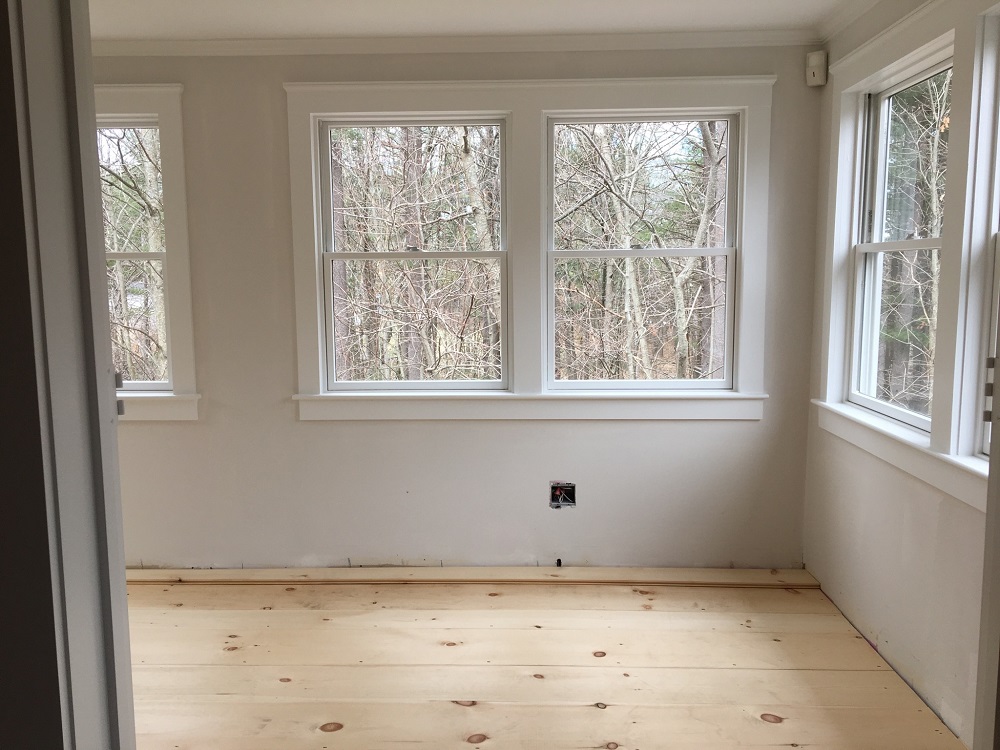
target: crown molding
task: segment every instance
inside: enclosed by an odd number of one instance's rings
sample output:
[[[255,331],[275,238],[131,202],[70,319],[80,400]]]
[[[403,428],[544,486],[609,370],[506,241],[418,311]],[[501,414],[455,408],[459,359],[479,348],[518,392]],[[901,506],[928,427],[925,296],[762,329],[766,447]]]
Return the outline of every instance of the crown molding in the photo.
[[[820,23],[818,28],[819,36],[823,42],[828,42],[831,38],[844,29],[878,4],[882,0],[853,0],[841,6]]]
[[[513,36],[391,37],[356,37],[297,39],[94,39],[92,44],[94,57],[269,56],[389,54],[443,54],[596,51],[630,51],[715,48],[807,46],[819,44],[822,38],[814,29],[801,30],[716,31],[668,32],[664,33]]]

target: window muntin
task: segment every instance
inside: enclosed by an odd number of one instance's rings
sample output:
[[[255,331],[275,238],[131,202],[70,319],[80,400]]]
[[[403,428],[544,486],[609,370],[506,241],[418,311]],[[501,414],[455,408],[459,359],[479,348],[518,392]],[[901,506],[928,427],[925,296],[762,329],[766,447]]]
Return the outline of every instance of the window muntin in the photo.
[[[593,120],[553,120],[551,132],[552,204],[550,277],[553,281],[550,377],[554,386],[605,387],[731,387],[732,317],[732,285],[735,250],[736,177],[729,154],[737,117],[705,119]]]
[[[105,240],[113,363],[116,370],[121,373],[125,390],[170,390],[171,386],[165,282],[166,249],[159,128],[145,123],[141,125],[101,126],[97,135]]]
[[[932,402],[943,208],[947,174],[947,156],[950,115],[951,68],[928,72],[871,98],[869,113],[871,139],[868,200],[861,242],[857,245],[858,279],[858,301],[852,401],[919,428],[929,429]]]
[[[502,122],[463,121],[362,123],[325,122],[321,124],[325,310],[327,387],[332,388],[496,388],[505,385],[503,362],[506,274],[502,214]]]

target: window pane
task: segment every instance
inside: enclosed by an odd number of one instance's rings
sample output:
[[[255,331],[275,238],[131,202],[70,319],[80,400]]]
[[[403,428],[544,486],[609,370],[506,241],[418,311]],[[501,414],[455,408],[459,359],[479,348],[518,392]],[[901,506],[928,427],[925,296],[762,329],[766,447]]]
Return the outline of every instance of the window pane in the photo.
[[[98,147],[105,232],[106,252],[161,252],[165,251],[159,133],[158,128],[144,127],[140,128],[101,128],[98,132]]]
[[[557,124],[554,129],[554,246],[556,250],[707,247],[726,246],[728,121],[679,121]]]
[[[555,261],[555,376],[557,380],[723,379],[726,353],[726,256],[696,256],[663,258],[568,258]]]
[[[498,125],[423,125],[419,126],[341,127],[330,128],[331,176],[330,190],[333,219],[333,250],[345,252],[400,251],[500,251],[500,129]]]
[[[107,264],[108,286],[112,347],[114,365],[125,381],[167,381],[167,337],[163,286],[162,261],[109,260]]]
[[[877,253],[872,271],[880,276],[875,280],[879,293],[876,298],[878,321],[877,358],[873,356],[875,370],[862,384],[862,393],[925,416],[930,416],[932,390],[938,292],[939,258],[937,250],[917,250],[915,251]]]
[[[945,193],[950,112],[951,70],[946,70],[891,96],[888,103],[889,115],[888,124],[882,241],[941,237]]]
[[[500,258],[481,259],[371,260],[334,261],[331,265],[334,315],[334,368],[339,381],[443,381],[498,380],[501,376],[501,305]]]

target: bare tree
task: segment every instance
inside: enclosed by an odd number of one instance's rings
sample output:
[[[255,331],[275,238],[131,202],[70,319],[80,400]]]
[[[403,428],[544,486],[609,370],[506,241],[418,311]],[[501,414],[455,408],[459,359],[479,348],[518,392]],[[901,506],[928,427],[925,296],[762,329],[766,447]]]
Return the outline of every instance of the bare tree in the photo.
[[[166,381],[168,367],[166,317],[163,284],[163,266],[165,259],[162,184],[158,130],[150,127],[136,128],[101,128],[98,132],[98,148],[107,259],[108,286],[113,362],[126,381]]]

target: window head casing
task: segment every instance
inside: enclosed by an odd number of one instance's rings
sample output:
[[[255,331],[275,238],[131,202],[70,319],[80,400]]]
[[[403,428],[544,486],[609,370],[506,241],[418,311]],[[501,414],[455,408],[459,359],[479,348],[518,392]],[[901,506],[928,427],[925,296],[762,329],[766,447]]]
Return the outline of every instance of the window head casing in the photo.
[[[551,280],[550,385],[555,388],[727,389],[732,387],[733,322],[740,151],[738,114],[686,113],[681,116],[671,114],[615,117],[562,117],[550,119],[550,207],[549,272]]]
[[[319,123],[323,248],[325,359],[327,389],[476,389],[505,387],[506,299],[507,269],[503,220],[503,119],[474,118],[396,118],[356,121],[322,119]]]
[[[860,241],[856,246],[857,273],[853,363],[850,400],[910,425],[929,431],[932,396],[941,244],[947,171],[947,149],[950,120],[951,64],[942,64],[868,98],[868,141]]]

